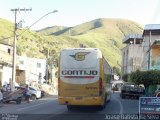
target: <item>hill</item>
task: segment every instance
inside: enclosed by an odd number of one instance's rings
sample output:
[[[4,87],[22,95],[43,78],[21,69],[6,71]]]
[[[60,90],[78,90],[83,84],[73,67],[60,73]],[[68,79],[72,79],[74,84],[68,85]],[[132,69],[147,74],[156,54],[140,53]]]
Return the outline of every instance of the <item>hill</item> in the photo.
[[[58,36],[58,32],[69,28],[61,26],[52,26],[54,27],[49,27],[41,29],[42,30],[39,30],[35,31],[43,35],[52,35],[53,33],[53,36],[56,32]]]
[[[60,49],[70,47],[93,47],[100,48],[104,55],[104,56],[112,67],[115,66],[120,68],[119,64],[121,64],[121,48],[123,47],[122,43],[122,39],[126,36],[130,34],[138,33],[141,34],[143,30],[143,28],[138,24],[134,22],[129,20],[119,19],[109,19],[101,18],[103,19],[98,19],[94,20],[72,27],[55,26],[42,29],[43,30],[35,31],[31,31],[28,29],[18,30],[17,50],[19,55],[25,55],[30,57],[45,58],[49,52],[49,59],[50,63],[54,61],[58,61],[58,57],[59,55]],[[7,37],[12,35],[12,32],[8,32],[13,30],[13,23],[9,23],[2,25],[4,21],[5,22],[9,22],[5,20],[1,20],[0,24],[0,29],[4,31],[0,31],[0,38],[2,38]],[[13,43],[13,39],[11,39],[11,44]],[[5,32],[7,34],[2,34]]]
[[[72,36],[85,34],[92,31],[97,32],[109,34],[116,34],[117,30],[119,35],[119,30],[125,36],[131,33],[141,33],[143,29],[140,25],[132,21],[123,19],[112,19],[100,18],[102,19],[98,19],[87,22],[73,27],[69,27],[55,26],[49,28],[50,32],[49,30],[48,35],[70,35]],[[37,31],[42,34],[45,33],[46,29],[48,32],[48,28],[47,28]],[[53,32],[52,30],[53,28]]]
[[[130,34],[141,34],[143,30],[143,28],[138,24],[134,22],[129,20],[119,19],[109,19],[101,18],[103,19],[98,19],[87,22],[73,27],[67,27],[69,28],[63,27],[65,28],[57,31],[51,31],[47,34],[50,35],[61,36],[72,39],[75,39],[75,42],[78,42],[82,44],[87,47],[97,47],[101,49],[105,57],[109,62],[112,65],[110,66],[114,66],[121,67],[117,65],[120,64],[121,64],[121,49],[124,45],[122,43],[122,39],[126,36]]]
[[[7,20],[0,18],[0,40],[5,38],[8,37],[13,36],[14,24]]]

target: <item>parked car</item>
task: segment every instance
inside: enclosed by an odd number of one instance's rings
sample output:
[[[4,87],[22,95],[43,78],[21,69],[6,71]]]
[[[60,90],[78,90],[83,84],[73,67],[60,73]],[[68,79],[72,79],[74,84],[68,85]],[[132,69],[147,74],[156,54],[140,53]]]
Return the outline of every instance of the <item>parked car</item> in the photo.
[[[4,105],[3,104],[3,95],[0,89],[0,106]]]
[[[112,84],[112,90],[115,91],[120,91],[123,84],[123,81],[119,80],[115,80],[117,81],[113,81]]]
[[[130,82],[126,82],[122,85],[121,90],[121,91],[120,95],[122,99],[126,97],[126,96],[131,97],[136,97],[138,99],[140,99],[138,98],[144,95],[144,91],[145,91],[144,87],[133,84],[135,83]]]
[[[41,98],[45,96],[45,93],[42,89],[41,92]]]
[[[41,98],[41,93],[42,95],[41,90],[39,90],[39,89],[35,87],[29,86],[29,89],[31,94],[30,98],[31,100],[35,100]]]
[[[6,91],[8,92],[3,92],[3,103],[9,103],[10,101],[14,101],[18,104],[20,104],[22,100],[23,96],[23,89],[18,89],[12,92],[10,92]]]
[[[30,98],[31,100],[35,100],[41,98],[43,93],[42,92],[42,91],[35,87],[29,86],[29,91],[31,95]],[[25,87],[26,86],[20,86],[22,87],[17,87],[17,89],[23,89],[24,91]]]
[[[120,91],[123,84],[124,83],[114,83],[112,86],[112,90],[115,91]]]
[[[154,94],[156,97],[160,97],[160,87],[158,88],[157,89],[154,93]]]

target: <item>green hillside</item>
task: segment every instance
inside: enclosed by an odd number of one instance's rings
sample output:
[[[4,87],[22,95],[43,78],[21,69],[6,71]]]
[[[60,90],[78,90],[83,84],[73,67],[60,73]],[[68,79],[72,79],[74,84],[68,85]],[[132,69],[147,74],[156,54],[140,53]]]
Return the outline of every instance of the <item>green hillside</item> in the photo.
[[[56,32],[53,26],[54,31],[50,31],[48,35],[56,35],[56,33],[60,33],[57,35],[70,35],[72,36],[85,34],[89,32],[95,32],[104,33],[111,36],[112,35],[114,36],[116,34],[118,35],[122,33],[123,36],[125,36],[131,33],[141,33],[143,29],[141,26],[134,22],[129,20],[121,19],[111,19],[101,18],[103,19],[98,19],[81,24],[76,26],[67,28],[68,27],[64,27],[64,30],[61,26],[62,29],[57,31]],[[42,31],[40,30],[39,32],[44,32],[45,30],[43,29]],[[50,29],[52,29],[51,27]]]
[[[82,44],[87,47],[97,47],[101,49],[102,50],[105,57],[109,62],[112,65],[110,66],[115,66],[119,67],[118,64],[121,64],[121,49],[124,45],[122,43],[122,39],[126,36],[130,34],[134,34],[138,33],[138,34],[142,33],[143,29],[140,25],[134,22],[129,20],[119,19],[106,19],[102,18],[104,19],[98,19],[81,24],[73,27],[67,28],[65,28],[61,30],[53,32],[51,32],[47,35],[54,35],[58,36],[69,37],[73,39],[80,44]]]
[[[8,37],[13,36],[13,32],[14,28],[12,23],[11,22],[4,19],[0,18],[0,40],[5,38]]]
[[[73,27],[69,27],[57,26],[45,28],[36,32],[34,31],[27,30],[23,29],[24,30],[18,30],[17,50],[19,55],[25,55],[30,57],[45,58],[46,58],[48,52],[49,50],[49,56],[50,62],[57,61],[59,55],[60,49],[64,48],[73,47],[75,48],[83,46],[86,47],[100,48],[104,55],[107,60],[112,67],[115,66],[120,68],[121,67],[117,64],[121,64],[121,48],[123,47],[122,43],[122,39],[126,36],[130,34],[137,33],[142,33],[143,29],[141,26],[136,23],[132,21],[121,19],[106,19],[102,18],[104,19],[98,19],[81,24]],[[8,31],[13,31],[13,24],[9,23],[1,25],[4,22],[8,22],[8,21],[0,19],[0,38],[11,36],[12,36],[13,33]],[[11,45],[13,41],[13,37],[11,40]],[[4,31],[6,31],[6,34],[4,34]]]
[[[61,31],[69,28],[61,26],[52,26],[54,27],[49,27],[36,31],[37,32],[43,35],[51,35],[57,33],[59,31]]]

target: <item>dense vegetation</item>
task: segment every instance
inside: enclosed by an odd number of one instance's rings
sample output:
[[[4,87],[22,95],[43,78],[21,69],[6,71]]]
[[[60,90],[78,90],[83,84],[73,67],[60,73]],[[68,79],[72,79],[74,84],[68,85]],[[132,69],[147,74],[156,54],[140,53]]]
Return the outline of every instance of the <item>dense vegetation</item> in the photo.
[[[139,71],[138,69],[137,71],[130,73],[132,74],[127,74],[123,75],[123,77],[125,80],[126,81],[134,82],[134,83],[138,85],[143,84],[145,88],[146,93],[147,97],[149,93],[153,94],[155,90],[157,88],[155,87],[154,90],[150,90],[149,92],[149,88],[151,88],[155,86],[158,84],[160,84],[160,78],[159,80],[160,76],[160,71],[158,70],[141,71]]]
[[[60,49],[64,48],[75,47],[81,47],[82,45],[86,47],[99,48],[100,48],[104,55],[104,56],[112,67],[114,66],[118,68],[120,68],[121,64],[121,48],[123,47],[122,40],[124,37],[130,34],[138,33],[142,33],[143,29],[141,26],[134,22],[128,20],[118,19],[97,19],[92,21],[91,21],[72,27],[55,26],[42,29],[43,30],[36,31],[32,31],[28,29],[18,29],[17,32],[18,37],[17,40],[17,51],[18,55],[25,55],[29,57],[42,58],[46,58],[48,55],[50,62],[50,63],[58,60],[59,53]],[[0,41],[6,42],[10,41],[10,44],[13,44],[13,23],[3,19],[0,19]],[[3,39],[6,38],[8,39]]]

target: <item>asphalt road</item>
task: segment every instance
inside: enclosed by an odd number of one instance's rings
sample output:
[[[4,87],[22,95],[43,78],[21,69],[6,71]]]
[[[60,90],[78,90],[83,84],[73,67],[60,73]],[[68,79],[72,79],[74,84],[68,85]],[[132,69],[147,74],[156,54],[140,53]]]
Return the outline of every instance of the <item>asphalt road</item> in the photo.
[[[16,120],[96,120],[115,119],[120,119],[120,114],[122,119],[126,119],[124,115],[137,115],[138,113],[138,109],[139,101],[135,99],[128,99],[130,98],[125,99],[121,99],[119,95],[119,92],[116,92],[112,94],[111,102],[110,100],[109,104],[108,102],[105,109],[101,111],[98,109],[94,107],[84,107],[76,108],[71,111],[68,111],[66,106],[62,105],[59,105],[57,101],[57,96],[54,96],[37,100],[35,101],[31,101],[30,103],[22,102],[24,103],[18,105],[14,103],[4,104],[0,109],[1,118],[4,120],[6,119],[4,118],[8,118]]]

